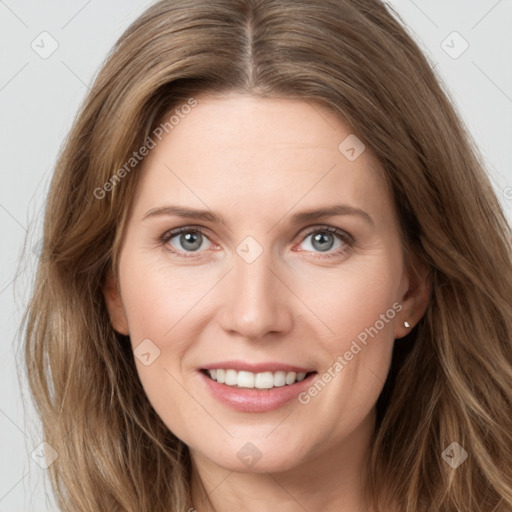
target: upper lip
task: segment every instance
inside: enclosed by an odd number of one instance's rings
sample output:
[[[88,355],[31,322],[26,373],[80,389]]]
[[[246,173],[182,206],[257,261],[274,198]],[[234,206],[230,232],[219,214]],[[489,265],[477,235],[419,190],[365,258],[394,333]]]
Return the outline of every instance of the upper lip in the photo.
[[[254,373],[261,373],[266,371],[275,372],[280,371],[302,373],[307,373],[315,371],[314,369],[301,367],[293,365],[274,362],[249,363],[245,361],[237,360],[232,360],[230,361],[224,361],[212,363],[201,367],[201,369],[209,370],[218,369],[233,369],[237,371],[246,371]]]

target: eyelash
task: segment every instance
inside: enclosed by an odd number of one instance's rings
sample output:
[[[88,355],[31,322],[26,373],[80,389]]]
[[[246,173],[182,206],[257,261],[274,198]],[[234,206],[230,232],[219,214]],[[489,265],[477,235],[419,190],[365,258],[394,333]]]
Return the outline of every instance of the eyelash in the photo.
[[[322,233],[326,232],[336,235],[346,246],[333,252],[322,254],[321,252],[315,253],[317,257],[324,259],[338,257],[344,254],[355,245],[355,239],[348,233],[332,226],[314,226],[308,230],[301,241],[301,243],[309,236],[315,233]],[[166,249],[177,256],[187,258],[194,258],[201,253],[192,252],[188,253],[185,251],[177,251],[168,247],[167,244],[172,238],[183,233],[192,233],[199,232],[205,237],[209,239],[207,233],[200,227],[184,226],[164,232],[159,239],[159,244],[166,246]]]

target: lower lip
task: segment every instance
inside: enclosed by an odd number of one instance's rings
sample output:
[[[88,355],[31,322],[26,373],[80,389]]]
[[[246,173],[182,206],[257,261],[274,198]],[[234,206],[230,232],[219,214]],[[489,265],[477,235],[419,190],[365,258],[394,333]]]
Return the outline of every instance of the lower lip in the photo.
[[[202,379],[216,399],[223,404],[228,406],[233,409],[243,412],[265,412],[277,409],[297,398],[300,393],[310,386],[312,381],[317,374],[315,373],[309,375],[303,380],[290,385],[261,390],[252,388],[240,388],[218,383],[206,375],[201,371],[199,371]]]

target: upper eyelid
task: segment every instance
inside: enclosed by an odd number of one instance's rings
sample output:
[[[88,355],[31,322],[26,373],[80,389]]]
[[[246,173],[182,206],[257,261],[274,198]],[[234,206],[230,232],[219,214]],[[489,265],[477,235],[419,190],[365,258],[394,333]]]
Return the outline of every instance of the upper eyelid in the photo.
[[[351,243],[355,244],[355,239],[350,233],[340,228],[325,224],[313,224],[302,228],[294,235],[294,239],[302,232],[306,231],[301,241],[302,241],[313,233],[324,230],[342,238],[345,243]],[[208,235],[209,229],[202,226],[190,225],[185,225],[165,231],[161,237],[161,239],[166,239],[166,243],[175,237],[185,232],[191,231],[197,231],[208,238],[211,243],[215,243]]]

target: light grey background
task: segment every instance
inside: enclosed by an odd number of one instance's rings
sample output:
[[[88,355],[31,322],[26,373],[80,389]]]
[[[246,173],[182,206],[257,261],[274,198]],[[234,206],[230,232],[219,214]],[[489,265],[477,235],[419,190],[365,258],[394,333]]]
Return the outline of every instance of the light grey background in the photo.
[[[46,498],[44,484],[49,489],[45,471],[30,456],[43,440],[32,422],[33,413],[25,383],[18,383],[14,348],[16,334],[33,276],[41,231],[42,207],[57,155],[78,108],[108,52],[123,30],[152,2],[148,0],[88,0],[38,2],[34,0],[0,0],[0,217],[1,237],[0,268],[0,323],[2,327],[0,367],[0,512],[40,512],[57,510],[50,493]],[[394,0],[392,2],[444,81],[452,99],[486,160],[491,180],[510,222],[512,215],[512,0]],[[41,53],[50,50],[52,44],[59,44],[53,54],[44,59],[31,46]],[[30,404],[25,415],[22,405],[22,394]],[[467,41],[469,47],[459,56]],[[21,254],[26,235],[27,245]]]

